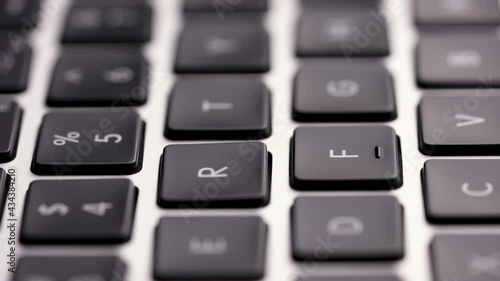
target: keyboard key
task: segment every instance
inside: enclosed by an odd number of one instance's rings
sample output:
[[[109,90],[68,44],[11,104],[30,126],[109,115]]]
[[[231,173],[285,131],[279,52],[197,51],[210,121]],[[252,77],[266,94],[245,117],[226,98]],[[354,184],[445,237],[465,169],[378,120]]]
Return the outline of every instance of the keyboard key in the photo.
[[[352,260],[392,260],[402,258],[404,254],[403,215],[403,209],[395,197],[389,196],[357,196],[353,197],[339,196],[337,197],[304,197],[296,199],[292,209],[292,245],[293,257],[298,260],[306,260],[319,262],[337,260],[347,261]]]
[[[66,23],[62,39],[62,43],[137,43],[149,41],[151,36],[152,14],[151,7],[142,1],[129,1],[125,3],[121,3],[117,1],[105,3],[91,3],[85,3],[85,1],[78,1],[70,10],[66,20]]]
[[[460,95],[441,97],[427,95],[421,100],[419,108],[419,143],[420,151],[426,155],[445,156],[443,155],[458,156],[481,155],[500,155],[500,127],[497,121],[500,119],[500,113],[498,109],[500,106],[500,96],[488,96],[476,95],[471,92],[464,95]]]
[[[203,78],[197,77],[181,79],[176,85],[170,97],[165,136],[170,139],[206,139],[213,140],[236,139],[262,139],[271,136],[271,101],[270,94],[265,85],[257,78],[222,76],[215,78]]]
[[[33,182],[28,190],[23,217],[21,233],[21,242],[31,244],[80,244],[87,243],[96,244],[121,243],[130,240],[132,233],[136,202],[139,190],[128,180],[115,180],[103,180],[37,181]]]
[[[386,190],[402,187],[402,174],[401,153],[399,139],[393,129],[388,126],[361,126],[305,127],[296,129],[292,142],[290,175],[292,188],[299,190]]]
[[[12,160],[16,157],[17,151],[18,140],[21,123],[22,115],[22,111],[20,107],[14,102],[9,101],[5,100],[0,100],[0,132],[1,130],[0,139],[0,163],[8,162]]]
[[[500,24],[500,13],[498,0],[426,0],[419,0],[414,2],[415,4],[415,15],[417,24],[422,25],[496,25]]]
[[[500,42],[495,35],[487,33],[451,35],[446,36],[440,33],[435,35],[426,35],[422,37],[417,49],[417,79],[420,86],[427,87],[469,87],[473,88],[482,87],[493,87],[500,86],[500,71],[498,67],[500,63]]]
[[[146,102],[148,94],[148,64],[143,56],[139,53],[132,52],[121,55],[106,56],[104,54],[100,55],[72,55],[64,56],[60,58],[55,69],[52,83],[47,100],[47,104],[51,106],[135,106],[142,105]]]
[[[37,146],[32,165],[33,173],[41,175],[121,175],[132,174],[141,170],[142,165],[143,142],[145,125],[137,113],[127,108],[110,108],[112,109],[99,110],[74,111],[70,113],[50,113],[45,115],[40,131]]]
[[[10,178],[8,174],[1,167],[0,169],[0,222],[1,224],[3,211],[6,205],[7,197],[10,185]]]
[[[358,277],[350,276],[352,277],[342,276],[333,276],[329,277],[319,277],[301,278],[296,281],[399,281],[401,280],[393,276],[388,276],[366,277]]]
[[[228,25],[211,25],[191,24],[186,27],[182,33],[180,39],[176,57],[175,71],[179,73],[221,73],[244,72],[266,72],[270,69],[268,35],[264,29],[260,26],[240,24]]]
[[[496,235],[439,235],[434,238],[431,247],[431,254],[433,269],[434,280],[463,280],[486,281],[498,281],[500,276],[500,236]]]
[[[301,5],[306,9],[315,9],[319,10],[332,9],[340,9],[344,11],[350,10],[356,12],[362,11],[366,12],[377,11],[380,9],[380,4],[381,0],[358,0],[354,1],[350,0],[337,0],[333,1],[329,0],[301,0]]]
[[[41,257],[24,257],[20,259],[18,268],[13,278],[13,281],[104,281],[126,281],[127,267],[125,263],[120,259],[116,257],[99,257],[95,256],[91,257]]]
[[[230,1],[223,1],[215,2],[212,0],[184,0],[184,12],[213,12],[218,14],[223,20],[225,13],[238,12],[243,12],[266,11],[268,8],[268,0],[252,0]]]
[[[327,68],[303,69],[298,73],[295,83],[293,115],[295,120],[299,121],[349,122],[366,122],[389,121],[397,118],[397,112],[392,77],[383,67],[373,66],[354,66],[340,64],[339,66]]]
[[[163,207],[170,208],[183,208],[190,207],[200,209],[214,207],[242,208],[249,207],[260,207],[268,204],[270,199],[270,185],[272,161],[272,157],[265,144],[258,142],[248,142],[246,143],[207,144],[181,145],[171,145],[166,147],[163,154],[161,163],[158,199],[158,204]]]
[[[260,217],[174,217],[162,219],[157,229],[156,234],[154,261],[154,277],[158,280],[208,280],[223,279],[238,280],[259,279],[263,277],[266,257],[267,227]],[[187,224],[185,219],[190,220]]]
[[[30,29],[36,26],[37,22],[40,5],[40,0],[4,0],[0,2],[0,29],[24,29],[22,30]]]
[[[327,12],[317,11],[310,11],[304,13],[299,23],[297,47],[297,56],[334,57],[347,57],[345,58],[364,56],[387,56],[389,53],[389,47],[386,23],[383,17],[379,16],[375,13],[358,12],[358,13],[350,11],[346,17],[346,13],[331,11]]]
[[[435,223],[500,223],[500,206],[498,203],[500,200],[500,178],[497,167],[500,165],[500,160],[431,160],[426,162],[422,174],[422,180],[426,210],[426,214],[429,221]]]
[[[0,31],[0,93],[13,93],[22,92],[26,90],[28,82],[31,60],[31,49],[23,39],[19,40],[20,34],[14,33],[7,31]]]

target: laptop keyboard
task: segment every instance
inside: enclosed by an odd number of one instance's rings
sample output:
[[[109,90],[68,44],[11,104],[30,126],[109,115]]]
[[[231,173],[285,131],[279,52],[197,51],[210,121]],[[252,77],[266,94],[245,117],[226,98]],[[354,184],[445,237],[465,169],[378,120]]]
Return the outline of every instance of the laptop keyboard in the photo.
[[[290,0],[73,0],[0,0],[0,217],[0,280],[15,281],[249,280],[278,281],[500,281],[500,178],[497,174],[500,151],[499,117],[500,95],[499,39],[500,3],[496,0]]]

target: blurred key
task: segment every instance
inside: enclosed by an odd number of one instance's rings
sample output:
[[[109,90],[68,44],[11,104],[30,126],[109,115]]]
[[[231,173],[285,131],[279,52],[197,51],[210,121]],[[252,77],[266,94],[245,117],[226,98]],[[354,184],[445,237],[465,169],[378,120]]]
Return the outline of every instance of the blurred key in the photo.
[[[432,269],[434,280],[465,280],[470,281],[498,281],[500,277],[500,235],[438,235],[433,240],[431,246],[431,253]]]
[[[430,222],[435,223],[464,224],[469,223],[500,223],[500,217],[500,176],[498,172],[500,161],[493,159],[471,160],[459,159],[453,160],[430,160],[426,162],[422,174],[422,183],[424,191],[425,206],[427,218]]]
[[[259,78],[225,76],[212,77],[196,77],[180,79],[175,86],[169,100],[169,107],[165,132],[166,138],[183,140],[192,139],[224,140],[229,139],[262,139],[271,136],[271,99],[269,91]]]
[[[78,1],[70,10],[68,14],[62,40],[63,43],[125,43],[144,42],[149,41],[151,36],[152,14],[151,7],[143,1],[126,1],[122,3],[115,1],[97,3],[93,2]]]
[[[184,29],[180,37],[178,45],[175,66],[175,71],[179,73],[228,73],[239,72],[243,73],[254,72],[266,72],[270,69],[269,45],[267,32],[260,25],[234,24],[226,24],[208,25],[200,24],[190,24]]]
[[[28,82],[28,78],[30,73],[31,58],[32,52],[30,47],[26,41],[28,38],[23,37],[23,35],[17,32],[5,31],[0,31],[0,94],[5,93],[13,93],[22,92],[26,90]]]
[[[332,67],[318,68],[307,68],[300,70],[296,77],[293,104],[293,115],[295,120],[310,122],[366,122],[389,121],[395,119],[397,115],[396,103],[392,78],[386,69],[377,65],[366,63],[359,65],[340,63],[333,63]]]
[[[96,256],[77,257],[73,256],[56,257],[34,256],[32,257],[24,257],[19,260],[19,266],[13,277],[13,281],[126,281],[127,268],[125,263],[120,259],[116,257]]]
[[[298,260],[320,262],[330,261],[369,260],[390,260],[403,258],[404,252],[404,236],[403,209],[396,198],[391,196],[338,196],[336,197],[304,197],[296,199],[291,212],[292,245],[293,257]]]
[[[222,0],[218,1],[208,0],[184,0],[184,12],[213,12],[217,14],[223,20],[225,13],[240,12],[259,11],[263,11],[267,10],[268,6],[268,0],[240,0],[236,1],[232,0]]]
[[[466,87],[470,88],[483,87],[493,87],[500,86],[500,49],[500,41],[494,33],[479,33],[449,34],[437,33],[435,34],[424,34],[421,38],[417,50],[417,79],[420,86],[427,87]]]
[[[131,239],[138,189],[128,180],[115,179],[117,180],[100,180],[36,181],[31,184],[26,196],[26,202],[24,208],[20,241],[29,244],[108,244],[122,243]]]
[[[482,92],[484,95],[477,95],[478,91],[472,91],[462,94],[456,94],[452,96],[439,96],[431,93],[423,97],[420,103],[418,112],[419,132],[419,149],[424,155],[443,156],[447,155],[452,156],[493,155],[500,155],[500,114],[500,96],[496,95],[489,95],[485,92]]]
[[[106,54],[108,50],[104,49],[101,51],[96,49],[94,53],[89,53],[77,56],[67,55],[63,55],[58,61],[54,71],[52,82],[47,99],[47,104],[52,106],[139,106],[146,102],[148,94],[148,64],[144,57],[138,52],[108,55]]]
[[[309,57],[307,56],[320,57],[346,57],[387,56],[389,53],[389,47],[386,23],[384,18],[380,14],[355,11],[343,12],[334,10],[330,11],[323,11],[311,10],[305,12],[299,22],[298,31],[296,52],[298,56]]]
[[[0,100],[0,163],[8,162],[12,160],[16,157],[20,127],[21,126],[22,112],[21,108],[14,102],[9,101],[5,100]]]
[[[304,278],[300,278],[296,281],[399,281],[401,280],[396,277],[392,276],[374,276],[370,277],[364,276],[365,277],[355,276],[330,276],[328,277],[316,277]]]
[[[500,24],[500,9],[498,0],[415,0],[415,16],[417,24],[422,25],[496,25]]]
[[[259,217],[252,216],[234,217],[176,217],[162,218],[156,230],[154,261],[154,276],[156,280],[253,280],[260,279],[264,276],[266,260],[267,230],[267,224]]]
[[[41,1],[39,0],[2,0],[0,3],[0,29],[29,29],[34,27],[37,23],[39,10]]]

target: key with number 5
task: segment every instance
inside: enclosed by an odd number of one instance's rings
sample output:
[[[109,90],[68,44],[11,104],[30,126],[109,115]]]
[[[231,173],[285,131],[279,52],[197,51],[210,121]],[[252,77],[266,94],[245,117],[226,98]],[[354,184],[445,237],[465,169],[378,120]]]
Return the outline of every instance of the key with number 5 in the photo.
[[[145,124],[137,113],[129,109],[118,109],[113,109],[79,111],[70,113],[50,113],[45,116],[39,133],[38,141],[32,164],[33,173],[41,175],[123,175],[136,173],[142,168],[142,161],[143,143]]]

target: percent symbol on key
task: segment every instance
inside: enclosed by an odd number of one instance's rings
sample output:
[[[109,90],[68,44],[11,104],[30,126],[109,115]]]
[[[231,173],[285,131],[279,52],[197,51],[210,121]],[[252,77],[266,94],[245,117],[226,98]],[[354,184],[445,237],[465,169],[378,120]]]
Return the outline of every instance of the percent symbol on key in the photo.
[[[57,146],[62,146],[66,144],[67,142],[78,143],[79,143],[80,133],[76,132],[72,131],[74,132],[70,132],[65,136],[57,135],[54,135],[54,139],[53,144]]]

